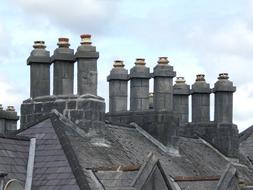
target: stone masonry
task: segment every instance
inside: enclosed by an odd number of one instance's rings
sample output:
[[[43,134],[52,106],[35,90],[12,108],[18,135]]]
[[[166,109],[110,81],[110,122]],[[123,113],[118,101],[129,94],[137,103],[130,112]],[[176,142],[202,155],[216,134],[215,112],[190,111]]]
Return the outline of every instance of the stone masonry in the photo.
[[[77,125],[81,126],[84,130],[88,130],[93,127],[95,128],[104,126],[105,104],[103,98],[96,96],[97,92],[97,61],[99,53],[96,51],[96,47],[91,45],[91,35],[81,35],[81,45],[74,56],[74,49],[69,49],[69,39],[65,38],[59,38],[58,45],[50,61],[49,51],[45,51],[45,44],[41,42],[35,42],[34,49],[28,59],[29,64],[34,65],[34,62],[41,67],[37,67],[31,70],[31,93],[32,95],[30,99],[25,100],[21,106],[21,129],[30,123],[35,122],[41,117],[49,113],[55,109],[75,123]],[[73,95],[74,63],[77,58],[78,65],[78,83],[78,95]],[[50,95],[50,76],[49,71],[51,62],[54,62],[53,93],[55,95]],[[39,75],[38,81],[34,75],[39,72],[42,72],[45,76]],[[45,83],[39,80],[44,77],[48,85],[45,88]],[[37,80],[36,87],[33,80]]]
[[[54,67],[53,94],[56,95],[62,95],[73,94],[74,78],[74,65],[75,59],[74,54],[74,50],[69,48],[70,44],[69,43],[69,39],[67,38],[59,38],[58,45],[57,43],[58,47],[59,48],[55,49],[53,56],[52,55],[51,59],[54,64],[53,63]]]
[[[19,119],[18,115],[17,117],[17,112],[15,110],[13,106],[8,106],[6,110],[4,110],[2,105],[0,103],[0,134],[4,134],[5,135],[13,132],[17,130],[17,122]]]
[[[132,122],[137,124],[165,145],[171,145],[177,136],[192,137],[199,137],[204,139],[211,144],[228,157],[238,158],[238,133],[237,126],[233,124],[233,95],[235,88],[232,82],[228,80],[228,74],[221,73],[213,89],[210,88],[210,84],[206,83],[204,74],[198,74],[196,80],[191,89],[185,82],[184,77],[177,77],[176,83],[173,87],[173,79],[176,75],[176,73],[166,57],[160,57],[157,64],[153,69],[153,73],[150,72],[150,68],[146,67],[145,58],[140,58],[136,59],[134,67],[130,69],[130,74],[124,67],[123,61],[116,60],[110,74],[107,78],[109,85],[109,112],[105,115],[105,106],[104,99],[97,95],[97,62],[99,55],[91,41],[91,35],[85,34],[81,36],[81,43],[76,52],[69,48],[69,39],[65,38],[59,38],[58,47],[50,58],[50,52],[45,50],[45,43],[42,41],[35,41],[34,48],[27,62],[31,69],[31,98],[25,100],[21,106],[21,128],[56,109],[56,110],[87,131],[92,128],[96,129],[105,126],[105,121],[120,124],[128,124]],[[215,95],[215,120],[210,122],[210,95],[213,91]],[[77,95],[73,95],[74,67],[75,62],[77,62]],[[50,65],[52,62],[54,66],[53,89],[53,95],[50,95]],[[188,122],[189,114],[189,98],[192,98],[192,122]],[[149,86],[149,82],[152,77],[154,81],[153,92],[150,97]],[[128,83],[130,83],[130,98],[128,95]],[[128,98],[130,99],[130,108],[128,111]]]

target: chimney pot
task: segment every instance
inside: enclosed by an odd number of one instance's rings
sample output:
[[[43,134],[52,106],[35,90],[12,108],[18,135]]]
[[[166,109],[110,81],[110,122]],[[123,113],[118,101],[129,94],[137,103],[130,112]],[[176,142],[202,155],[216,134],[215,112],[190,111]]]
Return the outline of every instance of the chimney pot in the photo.
[[[159,57],[158,64],[168,64],[169,62],[168,57]]]
[[[90,45],[92,44],[91,39],[91,35],[89,34],[82,34],[81,36],[80,34],[81,40],[80,44],[83,45],[91,46]]]
[[[200,74],[196,75],[196,81],[205,81],[205,75],[203,74]]]
[[[3,107],[1,103],[0,106],[0,110],[3,110]]]
[[[59,48],[68,48],[70,46],[69,42],[69,38],[68,38],[60,37],[62,38],[58,38],[58,43],[57,44]]]
[[[228,80],[229,78],[228,73],[220,73],[218,79],[220,80],[224,79],[222,80]]]
[[[115,60],[113,65],[115,69],[116,68],[124,68],[125,65],[124,64],[122,60]]]
[[[14,106],[7,106],[7,107],[6,111],[13,112],[15,112],[15,110]]]
[[[184,77],[177,77],[176,82],[176,84],[185,84],[186,80],[185,81]]]
[[[46,47],[45,42],[43,41],[34,41],[34,43],[33,48],[36,49],[45,49]]]
[[[139,65],[143,66],[147,63],[145,63],[145,59],[143,58],[136,58],[135,65]]]

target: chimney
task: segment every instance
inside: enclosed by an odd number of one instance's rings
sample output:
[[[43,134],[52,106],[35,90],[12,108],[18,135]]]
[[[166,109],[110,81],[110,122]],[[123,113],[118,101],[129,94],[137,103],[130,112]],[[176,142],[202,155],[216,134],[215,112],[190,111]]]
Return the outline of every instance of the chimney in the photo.
[[[210,95],[211,91],[210,86],[205,80],[205,75],[203,74],[198,74],[196,80],[196,81],[192,86],[191,95],[192,93],[192,122],[209,122],[210,120]]]
[[[110,113],[121,112],[127,111],[127,105],[128,85],[128,72],[124,67],[123,61],[119,60],[116,60],[114,63],[113,67],[114,67],[111,71],[109,77],[108,75],[107,80],[109,83],[109,111]]]
[[[214,118],[217,123],[233,123],[233,94],[236,90],[236,87],[233,86],[233,82],[229,80],[228,81],[229,77],[227,73],[223,73],[219,74],[218,80],[215,84],[213,91],[215,95],[215,109]]]
[[[0,134],[7,134],[13,132],[17,130],[17,122],[19,119],[18,115],[17,117],[17,112],[15,110],[13,106],[8,106],[6,110],[5,111],[0,103]]]
[[[130,111],[145,111],[149,110],[149,87],[150,71],[145,65],[145,59],[141,58],[137,58],[135,64],[135,65],[130,71]]]
[[[92,44],[91,39],[91,35],[87,34],[80,35],[81,39],[81,46],[79,46],[75,55],[76,58],[78,63],[78,72],[77,70],[78,78],[77,83],[78,87],[77,87],[79,96],[80,95],[85,94],[89,93],[87,94],[97,95],[97,59],[99,58],[99,54],[96,50],[96,47],[91,45]]]
[[[173,67],[168,64],[169,62],[167,58],[168,57],[159,57],[158,64],[155,66],[153,75],[154,79],[154,110],[157,111],[172,111],[173,109],[173,77],[175,77],[177,72],[173,71]]]
[[[40,96],[50,95],[50,67],[51,61],[49,53],[50,52],[45,50],[46,46],[44,41],[35,41],[33,46],[34,48],[31,53],[28,59],[27,58],[27,63],[30,67],[30,97],[33,98]]]
[[[55,49],[54,53],[51,59],[52,59],[52,63],[54,63],[54,73],[53,90],[53,94],[56,95],[64,95],[73,94],[73,90],[74,72],[74,63],[75,61],[74,50],[69,48],[70,44],[69,43],[69,39],[67,38],[59,38],[57,43],[58,47],[59,48]]]
[[[177,114],[179,116],[179,120],[180,124],[184,124],[188,123],[189,111],[189,100],[190,90],[190,86],[185,83],[186,82],[184,78],[185,77],[177,77],[176,82],[173,89],[174,96],[173,97],[173,103],[174,109],[173,109],[176,115]]]

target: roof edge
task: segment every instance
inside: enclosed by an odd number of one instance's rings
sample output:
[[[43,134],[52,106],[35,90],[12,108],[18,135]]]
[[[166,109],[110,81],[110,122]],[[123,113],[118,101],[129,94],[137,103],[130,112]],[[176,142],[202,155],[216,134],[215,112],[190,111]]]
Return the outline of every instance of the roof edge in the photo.
[[[91,190],[89,184],[82,168],[79,162],[74,150],[71,145],[71,143],[68,137],[65,133],[63,129],[64,126],[63,121],[62,122],[59,118],[59,114],[60,115],[63,117],[59,112],[58,114],[54,113],[50,118],[52,123],[52,125],[59,140],[64,152],[67,159],[74,175],[77,183],[80,189]]]

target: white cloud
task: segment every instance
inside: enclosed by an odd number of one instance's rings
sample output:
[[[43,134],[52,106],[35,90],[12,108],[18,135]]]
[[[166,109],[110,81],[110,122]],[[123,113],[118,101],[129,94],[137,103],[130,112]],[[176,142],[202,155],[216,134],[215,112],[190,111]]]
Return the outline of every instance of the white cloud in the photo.
[[[99,33],[105,29],[107,24],[114,14],[114,10],[117,3],[111,0],[77,0],[73,1],[63,0],[45,0],[41,1],[29,0],[16,0],[15,3],[24,10],[27,16],[34,15],[28,19],[33,19],[39,21],[47,18],[52,26],[59,26],[69,30],[73,32],[86,32]]]
[[[248,119],[253,110],[246,102],[253,102],[249,95],[253,93],[252,86],[244,87],[253,82],[251,67],[253,60],[253,28],[251,23],[253,19],[253,0],[241,2],[233,1],[228,4],[215,0],[210,3],[200,0],[192,2],[185,0],[179,2],[162,0],[158,2],[153,0],[148,2],[144,1],[135,2],[123,0],[116,1],[110,0],[77,0],[73,1],[47,0],[42,1],[30,0],[13,0],[14,7],[5,13],[16,13],[15,17],[6,14],[0,15],[3,19],[0,23],[0,63],[7,63],[11,75],[26,71],[26,76],[17,76],[29,81],[28,67],[25,66],[25,61],[31,51],[33,40],[45,40],[49,50],[53,51],[58,37],[63,36],[70,37],[72,48],[76,48],[79,42],[79,34],[86,32],[95,35],[95,44],[100,52],[99,66],[99,80],[105,81],[115,59],[119,58],[124,60],[128,69],[132,67],[136,57],[147,57],[147,65],[151,67],[155,66],[158,56],[168,56],[178,75],[185,76],[188,84],[193,84],[196,74],[205,73],[207,80],[212,85],[216,80],[219,72],[228,72],[238,89],[235,95],[235,123],[244,126],[253,124],[252,120]],[[99,81],[100,92],[108,96],[108,90],[104,82]],[[5,69],[4,75],[7,76],[9,70]],[[13,84],[8,83],[8,88]],[[5,96],[8,90],[4,90]],[[4,53],[7,49],[12,50]]]
[[[1,101],[0,104],[2,104],[5,108],[10,105],[14,106],[17,111],[18,112],[19,112],[20,104],[24,98],[25,97],[23,93],[22,95],[22,91],[20,91],[17,89],[14,88],[17,86],[7,80],[1,77],[0,80],[1,91],[0,92]]]

